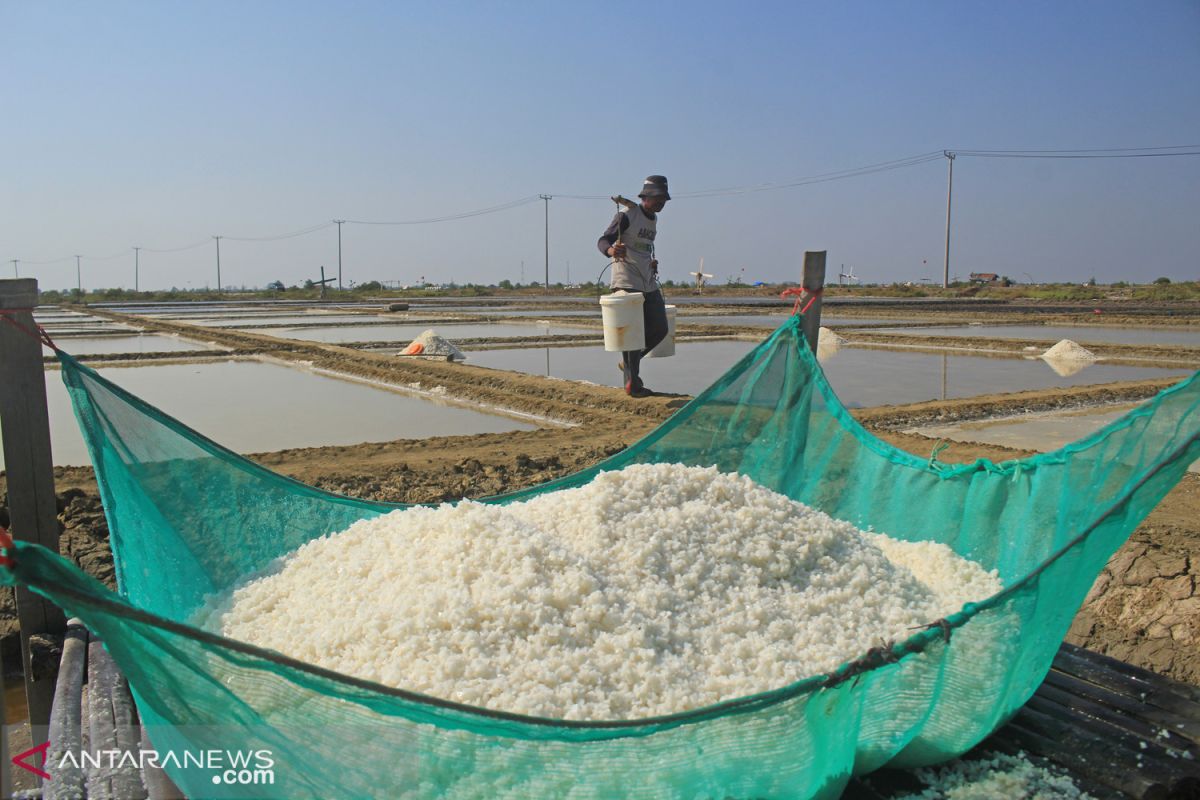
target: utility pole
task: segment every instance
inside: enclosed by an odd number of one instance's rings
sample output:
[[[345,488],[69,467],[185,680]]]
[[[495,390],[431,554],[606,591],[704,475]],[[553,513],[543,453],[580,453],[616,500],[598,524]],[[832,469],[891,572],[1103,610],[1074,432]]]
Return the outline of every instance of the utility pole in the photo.
[[[139,259],[141,247],[135,246],[133,248],[135,252],[135,293],[139,292]]]
[[[345,220],[334,219],[333,221],[338,227],[338,288],[340,292],[342,289],[342,225],[344,224]]]
[[[552,196],[546,194],[542,194],[538,196],[544,201],[545,209],[545,282],[544,286],[546,294],[549,294],[549,260],[548,237],[548,203]]]
[[[11,259],[11,263],[13,263],[14,269],[14,278],[19,278],[18,265],[19,259]]]
[[[944,265],[943,288],[948,288],[949,282],[950,243],[951,231],[951,205],[952,191],[953,165],[956,154],[950,151],[944,151],[944,155],[948,160],[949,167],[948,178],[947,204],[946,217],[946,232]]]
[[[220,250],[219,243],[222,236],[212,236],[216,242],[216,260],[217,282],[217,292],[221,293],[220,257]]]
[[[83,295],[82,291],[81,280],[81,269],[80,265],[81,255],[75,255],[77,263],[77,291],[80,301]]]

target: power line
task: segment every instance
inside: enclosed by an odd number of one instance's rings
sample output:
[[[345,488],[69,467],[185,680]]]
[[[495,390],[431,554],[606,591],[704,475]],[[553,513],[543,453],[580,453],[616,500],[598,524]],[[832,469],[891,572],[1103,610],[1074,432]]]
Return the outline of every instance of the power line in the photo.
[[[160,253],[160,254],[181,252],[198,248],[206,245],[211,239],[211,237],[182,247],[162,249],[149,248],[143,247],[144,250],[151,253]]]
[[[326,222],[289,233],[275,236],[261,237],[241,237],[225,236],[221,237],[231,241],[248,242],[267,242],[276,241],[294,238],[312,233],[330,227],[335,222]]]
[[[34,260],[20,259],[22,263],[30,265],[48,265],[70,260],[70,259],[74,258],[74,254],[47,260],[39,260],[41,261]]]
[[[126,248],[121,251],[112,255],[102,256],[94,256],[86,254],[82,254],[82,257],[88,258],[89,260],[96,261],[110,260],[126,256],[130,252],[132,248]]]
[[[1104,159],[1191,156],[1200,155],[1200,150],[1168,153],[1137,153],[1115,154],[1078,154],[1074,155],[1062,154],[1003,153],[998,153],[963,151],[955,151],[959,156],[991,158],[1062,159]]]
[[[951,151],[933,151],[853,168],[805,176],[784,182],[771,182],[742,186],[724,187],[677,193],[676,198],[699,199],[773,191],[859,177],[928,163],[945,157],[948,152],[967,157],[996,158],[1104,159],[1190,156],[1200,155],[1200,144],[1125,148],[1058,149],[958,149]],[[397,226],[441,223],[501,212],[545,200],[546,196],[539,193],[481,209],[435,217],[390,221],[345,219],[322,223],[281,235],[258,237],[220,237],[239,242],[273,242],[304,236],[337,224],[340,232],[342,224]],[[214,236],[181,247],[161,248],[138,247],[149,253],[165,254],[183,252],[205,246]],[[77,256],[67,255],[58,258],[45,260],[19,260],[29,266],[43,266],[68,261]],[[584,200],[609,200],[610,195],[554,194],[553,197]],[[109,260],[128,255],[130,247],[118,253],[105,256],[85,256],[92,260]]]
[[[774,182],[735,187],[726,187],[675,193],[676,198],[698,198],[726,196],[776,190],[850,178],[922,164],[943,158],[943,151],[932,151],[912,156],[848,169],[802,177],[785,182]],[[572,199],[611,199],[606,195],[579,195],[557,194],[554,196]]]
[[[1027,158],[1122,158],[1187,156],[1200,154],[1200,144],[1184,145],[1124,148],[1054,149],[972,149],[953,150],[957,155],[980,157]]]
[[[541,195],[534,195],[507,202],[499,205],[477,210],[444,216],[410,220],[392,221],[374,221],[345,219],[344,223],[368,225],[410,225],[436,223],[463,219],[503,211],[537,202],[541,199]]]

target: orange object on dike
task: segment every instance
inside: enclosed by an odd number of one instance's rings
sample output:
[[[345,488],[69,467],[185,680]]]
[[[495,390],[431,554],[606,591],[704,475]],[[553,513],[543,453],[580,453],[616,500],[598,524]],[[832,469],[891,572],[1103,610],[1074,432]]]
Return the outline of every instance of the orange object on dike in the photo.
[[[404,355],[418,355],[424,352],[425,348],[424,344],[417,342],[413,342],[401,353]]]

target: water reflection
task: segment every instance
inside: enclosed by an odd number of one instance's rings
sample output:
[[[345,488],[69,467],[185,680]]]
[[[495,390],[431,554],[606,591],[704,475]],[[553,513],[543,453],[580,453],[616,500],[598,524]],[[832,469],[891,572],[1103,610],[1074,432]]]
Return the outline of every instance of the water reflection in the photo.
[[[1080,373],[1062,376],[1035,360],[843,347],[834,352],[818,353],[824,372],[841,401],[850,408],[962,398],[986,394],[1190,375],[1192,370],[1112,365],[1101,362]],[[597,345],[585,347],[476,350],[468,351],[470,364],[619,387],[622,378],[616,367],[619,357]],[[643,368],[643,379],[655,391],[694,395],[708,387],[756,345],[750,342],[677,342],[676,357],[647,361]]]
[[[243,454],[288,448],[389,441],[393,439],[503,432],[534,429],[531,423],[432,398],[419,397],[297,368],[250,360],[104,368],[99,373],[217,442]],[[45,372],[53,457],[55,465],[83,465],[89,462],[59,371]]]

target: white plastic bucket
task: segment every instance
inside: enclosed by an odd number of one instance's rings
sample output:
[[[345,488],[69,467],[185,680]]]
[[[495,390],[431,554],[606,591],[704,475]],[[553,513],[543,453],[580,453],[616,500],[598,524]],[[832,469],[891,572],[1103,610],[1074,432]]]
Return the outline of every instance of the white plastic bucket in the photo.
[[[666,305],[665,308],[668,328],[667,333],[663,340],[650,351],[646,356],[651,358],[660,357],[669,357],[675,355],[675,345],[674,340],[676,328],[676,305]]]
[[[618,352],[644,349],[645,345],[644,322],[643,315],[644,295],[640,293],[618,292],[600,297],[605,351]]]

